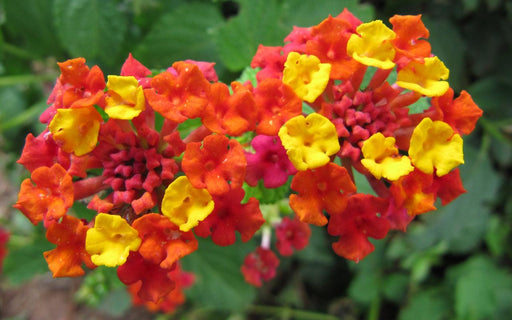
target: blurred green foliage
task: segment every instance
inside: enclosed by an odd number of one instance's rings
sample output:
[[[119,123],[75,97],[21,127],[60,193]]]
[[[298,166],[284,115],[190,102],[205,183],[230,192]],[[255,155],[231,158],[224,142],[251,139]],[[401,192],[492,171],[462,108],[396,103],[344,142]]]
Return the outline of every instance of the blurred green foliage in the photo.
[[[333,254],[329,244],[331,240],[323,229],[314,228],[310,246],[292,258],[283,258],[277,278],[258,290],[245,283],[239,271],[244,256],[250,249],[246,244],[223,248],[202,240],[198,253],[184,259],[184,269],[196,273],[197,285],[187,291],[188,302],[177,314],[184,319],[241,319],[251,316],[255,319],[449,319],[507,319],[512,312],[512,231],[512,2],[505,0],[379,0],[359,2],[355,0],[259,0],[217,1],[185,0],[3,0],[0,4],[0,141],[3,172],[15,187],[27,174],[14,163],[19,155],[27,132],[39,133],[41,129],[38,119],[58,72],[56,62],[79,56],[85,57],[90,64],[98,64],[106,74],[117,73],[129,52],[148,67],[159,69],[168,67],[173,61],[188,59],[213,61],[222,80],[228,82],[237,78],[248,65],[259,44],[280,45],[293,26],[310,26],[318,23],[330,14],[336,15],[346,7],[364,22],[377,18],[386,21],[395,14],[421,14],[428,29],[433,50],[450,69],[450,83],[456,91],[467,90],[484,112],[484,116],[465,144],[465,164],[460,170],[467,193],[448,206],[420,217],[409,226],[407,233],[395,232],[376,244],[376,251],[357,265]],[[48,269],[41,253],[53,247],[45,241],[42,228],[35,228],[18,213],[10,217],[0,217],[0,221],[11,229],[12,235],[3,275],[8,286],[19,284]],[[87,275],[76,297],[80,302],[95,306],[112,315],[120,315],[129,308],[128,296],[120,290],[114,272],[99,268]]]

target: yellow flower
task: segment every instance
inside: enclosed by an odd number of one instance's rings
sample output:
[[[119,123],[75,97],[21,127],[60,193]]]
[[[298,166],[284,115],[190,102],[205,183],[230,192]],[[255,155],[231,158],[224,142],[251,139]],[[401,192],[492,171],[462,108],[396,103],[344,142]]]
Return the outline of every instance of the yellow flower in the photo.
[[[192,185],[186,176],[180,176],[169,185],[165,192],[162,202],[162,213],[169,218],[171,222],[178,226],[180,230],[184,232],[188,231],[197,225],[201,221],[205,219],[214,209],[214,203],[211,196],[206,189],[198,189],[192,186]]]
[[[130,251],[135,251],[139,248],[141,241],[136,230],[129,225],[126,220],[119,216],[101,213],[96,216],[94,227],[88,230],[86,236],[86,250],[91,256],[92,262],[96,265],[104,265],[109,267],[113,267],[121,265],[125,263]]]
[[[449,71],[441,60],[437,57],[432,57],[428,58],[425,58],[423,64],[417,61],[412,61],[398,72],[396,84],[400,87],[414,91],[430,97],[443,95],[448,90],[449,86],[448,81],[442,81],[448,79],[449,75]]]
[[[145,100],[142,86],[140,86],[137,79],[132,76],[121,76],[109,75],[107,85],[108,92],[107,92],[105,112],[107,113],[110,118],[119,119],[130,120],[139,115],[145,108]]]
[[[65,152],[72,153],[78,156],[81,156],[88,153],[94,149],[97,143],[100,125],[102,119],[100,114],[93,108],[85,107],[87,108],[67,109],[58,109],[54,117],[49,125],[49,131],[53,134],[53,138],[61,147]]]
[[[391,181],[394,181],[414,170],[414,168],[411,164],[410,159],[406,156],[399,156],[398,150],[395,145],[395,137],[386,137],[380,132],[371,136],[370,138],[363,142],[362,151],[364,159],[361,160],[362,165],[366,168],[378,179],[383,177]]]
[[[395,55],[395,51],[393,46],[390,41],[394,39],[396,36],[395,32],[387,27],[382,21],[378,20],[359,25],[356,30],[360,37],[356,34],[352,34],[347,43],[347,53],[360,63],[368,66],[372,66],[383,69],[391,69],[396,65],[393,61]]]
[[[435,167],[437,176],[443,176],[459,165],[464,163],[463,156],[463,141],[460,135],[455,133],[450,125],[441,121],[433,121],[429,118],[424,118],[413,131],[410,142],[409,155],[414,166],[423,172],[428,174],[432,174]]]
[[[313,113],[305,117],[301,115],[288,120],[280,129],[278,134],[290,160],[297,170],[304,170],[317,168],[326,165],[330,160],[329,156],[337,153],[340,149],[337,133],[334,124],[327,118],[317,113]]]
[[[322,93],[326,87],[328,82],[331,68],[331,65],[327,63],[320,63],[320,61],[315,55],[302,55],[296,52],[290,52],[284,65],[285,67],[283,71],[283,83],[288,84],[301,99],[311,103],[315,101]]]

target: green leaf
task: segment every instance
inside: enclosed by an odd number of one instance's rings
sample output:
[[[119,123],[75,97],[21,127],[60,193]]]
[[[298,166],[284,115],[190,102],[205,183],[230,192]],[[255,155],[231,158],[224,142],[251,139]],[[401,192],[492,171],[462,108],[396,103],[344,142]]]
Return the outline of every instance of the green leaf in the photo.
[[[399,318],[401,320],[436,320],[449,319],[451,303],[447,293],[442,290],[442,288],[433,288],[430,289],[419,291],[411,297],[407,305],[400,311]]]
[[[499,78],[493,77],[488,77],[474,83],[468,90],[474,100],[484,111],[485,117],[489,119],[499,119],[501,120],[505,117],[512,117],[512,85]]]
[[[133,55],[142,62],[152,66],[154,68],[167,68],[175,61],[190,59],[208,61],[217,61],[217,54],[213,39],[216,29],[223,23],[223,19],[217,7],[212,4],[204,3],[187,3],[164,15],[155,23],[150,31],[140,44],[136,48]]]
[[[343,1],[333,0],[320,0],[314,1],[292,0],[285,0],[283,3],[283,18],[284,26],[291,29],[292,26],[307,27],[313,26],[318,24],[328,17],[329,15],[336,16],[342,12],[346,8],[359,19],[363,22],[368,22],[374,19],[375,15],[375,10],[370,4],[361,4],[356,0],[347,0]]]
[[[20,42],[24,49],[34,55],[35,57],[53,54],[60,51],[56,34],[52,21],[52,6],[53,0],[25,0],[22,2],[14,0],[3,0],[2,4],[5,11],[5,26],[10,36]]]
[[[238,15],[230,20],[220,28],[217,37],[217,41],[220,58],[230,71],[240,71],[249,65],[260,44],[268,46],[278,45],[282,45],[284,37],[291,30],[287,30],[279,23],[280,13],[280,9],[276,0],[258,1],[244,0],[240,2],[240,10]]]
[[[485,238],[486,243],[490,251],[493,255],[498,256],[502,255],[508,247],[508,239],[512,233],[510,225],[506,223],[502,217],[494,215],[490,217]]]
[[[8,243],[8,253],[4,261],[3,274],[9,282],[15,285],[28,281],[36,275],[48,272],[48,267],[42,252],[54,249],[55,246],[46,240],[44,229],[41,224],[36,227],[31,226],[32,231],[30,235],[24,236],[16,234],[12,234]]]
[[[232,246],[224,247],[217,246],[209,239],[199,239],[199,249],[192,254],[182,258],[183,269],[195,273],[195,285],[186,291],[187,296],[196,304],[202,307],[220,310],[229,310],[231,311],[242,310],[250,304],[255,296],[255,291],[252,286],[246,283],[240,270],[245,256],[255,247],[249,243],[246,244],[238,242]]]
[[[455,281],[455,309],[458,319],[498,319],[497,314],[504,314],[512,311],[512,305],[510,305],[510,298],[512,298],[512,275],[504,269],[500,268],[490,259],[484,256],[474,256],[462,264],[452,268],[449,271],[448,277]]]
[[[126,17],[118,8],[115,1],[111,0],[76,0],[72,1],[64,0],[54,0],[54,20],[60,41],[63,47],[68,50],[71,55],[77,57],[81,56],[89,60],[99,60],[104,63],[112,65],[116,62],[123,43],[127,28],[127,22]]]

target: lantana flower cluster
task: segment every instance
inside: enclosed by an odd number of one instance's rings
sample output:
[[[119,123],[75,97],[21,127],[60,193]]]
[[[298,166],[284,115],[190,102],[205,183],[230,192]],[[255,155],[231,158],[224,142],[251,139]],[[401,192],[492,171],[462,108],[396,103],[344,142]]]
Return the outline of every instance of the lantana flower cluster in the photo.
[[[235,81],[228,85],[219,81],[212,63],[187,60],[175,62],[164,72],[153,72],[130,55],[118,75],[104,75],[99,66],[89,67],[82,57],[59,63],[61,73],[48,100],[49,106],[39,119],[48,127],[37,136],[28,134],[19,162],[31,173],[31,177],[22,182],[16,207],[34,224],[44,224],[47,239],[57,247],[43,254],[54,277],[76,277],[97,266],[113,267],[138,304],[144,304],[153,310],[172,311],[185,300],[182,289],[193,284],[193,275],[181,269],[180,259],[198,249],[198,237],[209,238],[220,247],[255,238],[262,239],[240,268],[247,282],[258,286],[274,277],[279,264],[278,254],[286,257],[307,246],[311,232],[310,225],[323,226],[335,240],[331,246],[338,256],[358,262],[375,249],[369,238],[382,239],[392,230],[405,230],[415,216],[434,210],[437,198],[444,206],[464,192],[457,166],[464,163],[462,137],[472,132],[482,113],[465,90],[456,97],[448,82],[449,70],[431,51],[428,32],[419,16],[394,16],[389,20],[391,28],[380,20],[363,23],[346,10],[335,17],[330,16],[318,25],[306,28],[295,27],[280,46],[259,46],[250,66],[257,71],[255,81]],[[71,209],[75,202],[81,202],[97,214],[89,221],[77,217]],[[372,193],[359,192],[356,180],[363,181],[373,189]]]

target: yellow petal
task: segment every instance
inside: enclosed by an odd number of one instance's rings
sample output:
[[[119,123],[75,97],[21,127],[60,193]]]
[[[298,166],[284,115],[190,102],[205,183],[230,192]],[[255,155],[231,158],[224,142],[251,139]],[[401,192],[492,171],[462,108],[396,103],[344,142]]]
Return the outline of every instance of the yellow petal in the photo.
[[[130,120],[139,115],[145,108],[145,101],[143,89],[139,84],[137,79],[132,76],[121,76],[109,75],[107,85],[108,92],[107,92],[105,112],[109,115],[110,118],[119,119]]]
[[[378,20],[359,25],[356,30],[359,35],[355,34],[352,34],[347,43],[347,53],[359,62],[365,65],[377,67],[383,69],[391,69],[396,65],[393,61],[395,55],[395,51],[393,46],[390,41],[394,39],[396,36],[393,30],[389,29],[382,21]]]
[[[443,176],[459,165],[464,163],[463,154],[463,141],[460,135],[455,133],[450,125],[441,121],[433,121],[429,118],[424,118],[414,130],[410,142],[409,155],[412,161],[413,165],[423,172],[428,174],[432,174],[435,167],[437,176]]]
[[[200,189],[194,188],[186,176],[180,176],[169,185],[165,192],[162,202],[162,213],[169,218],[171,222],[178,226],[180,230],[185,232],[190,230],[207,217],[214,210],[214,203],[211,196],[206,189]]]
[[[53,135],[53,139],[59,144],[65,152],[72,153],[78,156],[86,154],[93,150],[97,143],[100,125],[102,120],[101,116],[93,107],[88,108],[66,109],[58,109],[56,114],[49,125],[49,130]]]
[[[329,80],[331,65],[327,63],[320,63],[320,61],[315,55],[302,55],[296,52],[290,52],[285,63],[283,73],[283,83],[289,85],[300,98],[308,102],[314,102],[322,93],[325,89]]]
[[[330,156],[336,153],[340,150],[340,146],[335,126],[329,119],[317,113],[313,113],[305,117],[301,115],[288,120],[279,131],[279,136],[283,145],[287,151],[287,155],[294,166],[299,170],[304,170],[317,168],[327,164],[330,160]]]
[[[396,84],[400,87],[414,91],[430,97],[443,95],[448,90],[449,86],[448,81],[442,81],[448,79],[449,75],[449,71],[441,60],[437,57],[432,57],[430,58],[425,58],[424,63],[420,63],[417,61],[412,61],[398,72]]]
[[[399,152],[395,145],[395,137],[386,137],[381,133],[376,133],[363,142],[362,152],[364,157],[361,161],[364,167],[368,169],[377,179],[383,177],[391,181],[394,181],[414,170],[414,168],[411,164],[410,159],[406,156],[399,156]]]
[[[130,251],[135,251],[139,248],[141,241],[136,230],[129,225],[127,221],[120,216],[101,213],[96,216],[94,227],[88,230],[86,236],[86,250],[91,256],[92,262],[96,265],[104,265],[109,267],[113,267],[121,265],[125,263]]]

